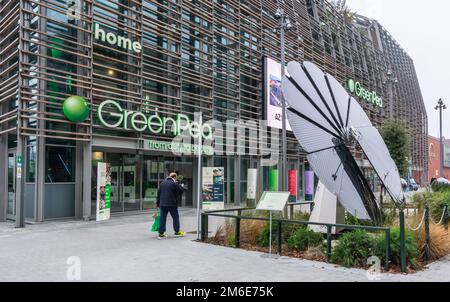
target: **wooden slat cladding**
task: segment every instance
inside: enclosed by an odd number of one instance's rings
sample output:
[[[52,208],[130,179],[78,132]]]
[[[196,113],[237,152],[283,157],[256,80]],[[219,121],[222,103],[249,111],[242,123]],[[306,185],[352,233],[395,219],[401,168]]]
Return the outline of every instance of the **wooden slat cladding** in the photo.
[[[351,78],[359,81],[368,89],[376,91],[384,100],[385,108],[378,108],[364,101],[360,102],[375,125],[381,126],[388,117],[389,108],[393,107],[398,118],[405,121],[413,131],[413,164],[426,170],[427,149],[426,144],[427,118],[413,62],[383,27],[375,21],[362,17],[348,18],[328,1],[316,0],[108,0],[85,1],[80,21],[67,21],[67,4],[65,0],[19,1],[1,1],[0,9],[0,115],[8,120],[0,124],[0,131],[15,131],[16,121],[12,116],[20,113],[29,123],[22,134],[35,135],[33,129],[41,120],[46,125],[38,135],[77,140],[89,139],[95,126],[95,135],[118,136],[138,140],[155,136],[102,128],[94,119],[98,104],[107,99],[118,101],[127,109],[160,113],[172,117],[181,112],[192,117],[195,111],[203,111],[204,119],[229,120],[263,120],[263,56],[280,59],[279,34],[272,32],[278,23],[273,16],[279,5],[287,12],[294,26],[286,35],[286,60],[312,61],[344,84]],[[93,119],[78,127],[68,122],[61,113],[61,104],[66,97],[75,94],[85,97],[91,106]],[[142,43],[142,51],[138,52],[121,48],[95,39],[92,34],[95,23],[107,32]],[[388,102],[387,86],[383,84],[387,69],[392,69],[400,82],[394,86],[394,104]],[[302,153],[292,134],[288,134],[288,150],[290,158],[298,158]],[[21,9],[28,21],[20,25],[23,33],[19,39],[18,19]],[[14,111],[19,100],[19,92],[24,106],[21,112]],[[17,90],[19,67],[24,81]],[[19,64],[19,54],[26,59]],[[21,41],[23,49],[17,49]]]
[[[18,25],[20,8],[19,1],[10,0],[0,2],[0,135],[17,132],[18,110],[17,112],[19,77],[19,27]]]
[[[23,0],[21,10],[25,20],[21,24],[21,34],[20,41],[22,46],[19,51],[23,59],[19,62],[20,66],[21,83],[19,85],[19,100],[22,104],[19,115],[23,122],[20,133],[27,136],[52,138],[56,139],[88,141],[91,136],[90,118],[85,124],[76,124],[68,121],[62,113],[62,103],[68,96],[75,95],[83,96],[92,106],[92,47],[91,43],[92,7],[91,1],[85,1],[85,8],[80,17],[82,20],[68,21],[67,1],[51,0],[33,1]]]

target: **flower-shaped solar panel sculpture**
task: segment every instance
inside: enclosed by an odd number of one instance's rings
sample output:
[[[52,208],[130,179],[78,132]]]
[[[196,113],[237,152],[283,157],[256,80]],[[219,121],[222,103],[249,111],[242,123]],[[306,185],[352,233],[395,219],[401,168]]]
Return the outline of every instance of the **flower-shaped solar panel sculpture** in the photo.
[[[336,195],[344,208],[350,213],[360,219],[371,220],[377,223],[381,223],[381,215],[379,206],[373,193],[351,151],[359,145],[395,203],[400,207],[405,201],[398,170],[381,136],[359,104],[334,77],[321,71],[317,66],[309,62],[290,62],[287,67],[288,75],[283,78],[282,83],[283,94],[288,105],[287,116],[293,131],[300,144],[307,153],[307,158],[313,170],[329,191]]]

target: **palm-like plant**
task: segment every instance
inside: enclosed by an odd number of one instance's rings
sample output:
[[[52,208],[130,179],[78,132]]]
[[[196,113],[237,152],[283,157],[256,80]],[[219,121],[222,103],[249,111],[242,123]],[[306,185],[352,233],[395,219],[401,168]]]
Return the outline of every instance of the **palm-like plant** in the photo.
[[[340,13],[343,15],[344,19],[347,23],[351,23],[353,20],[356,14],[356,12],[351,11],[348,7],[346,0],[336,0],[332,2],[334,5],[338,13]]]

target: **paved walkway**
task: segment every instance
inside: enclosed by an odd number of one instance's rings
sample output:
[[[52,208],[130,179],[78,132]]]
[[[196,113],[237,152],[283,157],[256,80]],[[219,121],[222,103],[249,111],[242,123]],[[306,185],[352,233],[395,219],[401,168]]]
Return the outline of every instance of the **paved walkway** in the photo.
[[[155,234],[148,231],[151,225],[148,213],[134,216],[113,217],[110,221],[98,223],[94,222],[87,223],[79,221],[46,223],[28,226],[24,229],[14,229],[12,223],[0,223],[0,281],[69,281],[79,270],[81,281],[369,281],[364,270],[342,268],[329,264],[283,257],[279,259],[264,258],[261,253],[216,246],[195,242],[196,234],[190,234],[185,238],[176,238],[159,241],[155,239]],[[380,277],[381,281],[450,281],[450,256],[420,273],[405,276],[384,274]],[[195,210],[185,210],[181,213],[184,230],[194,233],[196,224]],[[210,221],[211,231],[219,221]],[[79,259],[80,266],[78,271],[76,265]]]

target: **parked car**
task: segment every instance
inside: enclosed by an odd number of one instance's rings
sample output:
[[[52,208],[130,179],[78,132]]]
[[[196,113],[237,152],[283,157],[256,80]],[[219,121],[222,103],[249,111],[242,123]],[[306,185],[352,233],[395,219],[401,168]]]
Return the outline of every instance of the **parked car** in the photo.
[[[419,186],[413,178],[411,178],[410,181],[410,189],[414,191],[417,191],[419,188]]]
[[[409,183],[409,187],[408,185],[408,181],[403,178],[401,178],[401,182],[403,190],[407,192],[412,191],[417,191],[419,188],[419,186],[413,178],[410,178]]]
[[[436,183],[450,185],[450,181],[445,178],[441,178],[443,177],[439,178],[433,181],[434,182],[438,182]]]
[[[405,192],[407,188],[407,181],[403,178],[401,178],[401,182],[402,188]]]

